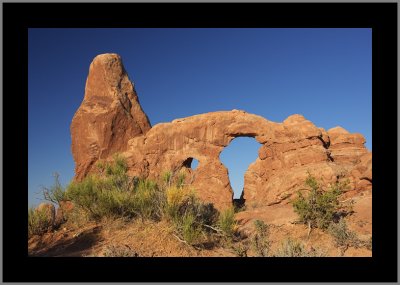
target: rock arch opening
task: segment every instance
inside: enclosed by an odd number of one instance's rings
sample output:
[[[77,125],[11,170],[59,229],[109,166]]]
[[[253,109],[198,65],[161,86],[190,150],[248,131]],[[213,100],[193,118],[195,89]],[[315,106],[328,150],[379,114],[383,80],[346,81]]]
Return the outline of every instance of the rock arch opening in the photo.
[[[183,163],[182,166],[186,168],[191,168],[189,169],[195,170],[197,167],[199,163],[200,162],[196,159],[192,157],[187,158]]]
[[[221,162],[223,163],[228,170],[228,174],[231,186],[234,192],[233,202],[235,206],[243,207],[245,202],[243,198],[244,182],[244,176],[250,165],[252,163],[257,159],[258,155],[258,150],[262,145],[256,141],[254,137],[238,137],[233,139],[229,145],[221,152],[220,157]]]

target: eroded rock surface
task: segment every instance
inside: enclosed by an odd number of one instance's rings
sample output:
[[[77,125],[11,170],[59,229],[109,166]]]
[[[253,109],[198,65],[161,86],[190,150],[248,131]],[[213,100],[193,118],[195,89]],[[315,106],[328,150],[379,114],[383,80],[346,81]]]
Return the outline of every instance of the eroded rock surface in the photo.
[[[127,143],[129,139],[146,133],[151,127],[149,120],[140,105],[134,86],[128,77],[121,60],[120,56],[115,54],[103,54],[94,58],[90,66],[89,73],[86,83],[84,99],[74,116],[71,124],[72,152],[76,164],[75,171],[75,178],[79,180],[86,176],[95,162],[100,158],[106,158],[116,152],[120,152],[125,151],[128,147]]]
[[[272,122],[260,116],[237,110],[215,112],[197,115],[151,126],[139,103],[133,84],[129,80],[119,56],[111,54],[97,56],[91,65],[85,91],[85,98],[74,117],[71,127],[72,141],[72,150],[76,164],[76,179],[80,179],[89,173],[94,162],[101,158],[108,159],[113,153],[120,152],[128,159],[129,175],[156,178],[165,172],[182,170],[186,172],[186,182],[192,185],[202,200],[214,203],[217,208],[222,209],[232,204],[233,193],[229,180],[227,168],[221,163],[219,156],[223,149],[236,137],[253,137],[260,143],[259,156],[249,167],[245,174],[244,193],[245,204],[254,207],[271,205],[283,202],[304,186],[304,182],[309,172],[326,183],[348,178],[352,191],[372,190],[372,154],[364,147],[365,139],[361,134],[351,134],[342,128],[338,127],[326,131],[317,127],[300,115],[292,115],[281,123]],[[190,166],[193,157],[199,161],[197,169],[193,171]]]

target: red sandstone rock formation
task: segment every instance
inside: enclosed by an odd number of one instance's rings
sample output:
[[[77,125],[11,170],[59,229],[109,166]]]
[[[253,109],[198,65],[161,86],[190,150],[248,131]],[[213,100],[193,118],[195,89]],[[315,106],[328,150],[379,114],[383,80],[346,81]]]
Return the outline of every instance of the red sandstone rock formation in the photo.
[[[361,134],[351,134],[339,127],[327,131],[317,127],[300,115],[292,115],[282,123],[271,122],[263,117],[237,110],[202,114],[175,120],[170,123],[158,124],[151,128],[147,118],[140,106],[135,91],[124,70],[120,58],[116,55],[107,54],[96,57],[91,66],[86,88],[85,99],[75,115],[71,126],[73,155],[76,163],[76,178],[80,179],[86,175],[95,161],[100,158],[109,158],[114,152],[120,152],[127,158],[130,175],[154,178],[169,170],[184,169],[187,174],[187,180],[196,190],[199,197],[205,201],[212,202],[216,207],[221,209],[231,205],[233,196],[226,167],[221,163],[219,156],[223,149],[236,137],[253,137],[260,143],[259,156],[249,167],[245,175],[244,196],[247,205],[254,207],[281,203],[302,188],[308,172],[327,183],[346,178],[351,180],[351,190],[372,190],[372,154],[364,147],[365,139]],[[193,157],[200,162],[195,171],[189,167]]]
[[[85,89],[85,95],[83,101],[74,116],[71,125],[72,147],[72,153],[76,164],[75,171],[75,178],[79,180],[86,176],[94,163],[100,158],[106,158],[117,152],[121,152],[126,150],[128,140],[139,135],[145,134],[151,127],[150,123],[146,115],[141,108],[134,86],[129,79],[121,60],[120,56],[115,54],[103,54],[94,58],[93,62],[91,63]]]

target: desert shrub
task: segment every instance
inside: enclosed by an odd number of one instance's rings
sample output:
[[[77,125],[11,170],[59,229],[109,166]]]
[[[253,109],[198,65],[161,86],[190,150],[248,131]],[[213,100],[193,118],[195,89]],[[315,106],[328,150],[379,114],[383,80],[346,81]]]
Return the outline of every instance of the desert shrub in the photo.
[[[116,153],[113,157],[113,161],[111,162],[100,160],[96,163],[96,166],[99,171],[99,176],[104,178],[108,180],[109,184],[114,186],[122,190],[127,191],[131,190],[134,186],[134,179],[129,177],[127,173],[128,168],[126,160],[122,155]]]
[[[106,174],[109,176],[117,176],[115,177],[121,176],[125,176],[128,168],[127,165],[126,159],[121,155],[117,153],[113,157],[113,163],[106,163],[105,168]]]
[[[53,174],[55,180],[53,185],[48,188],[46,187],[42,187],[43,198],[48,201],[58,205],[59,206],[60,206],[60,202],[65,200],[65,191],[61,184],[59,180],[59,174],[54,172],[54,176]]]
[[[205,237],[212,231],[211,228],[215,225],[218,215],[218,211],[214,208],[213,204],[201,202],[197,197],[192,189],[182,185],[179,185],[179,181],[173,185],[166,188],[165,193],[165,197],[164,212],[165,216],[173,222],[177,232],[188,244],[193,245],[201,241],[201,237]]]
[[[127,191],[131,190],[133,185],[132,184],[132,180],[128,177],[127,173],[127,169],[128,169],[126,160],[120,155],[119,154],[115,154],[113,158],[113,163],[111,163],[107,164],[106,169],[106,174],[110,180],[111,180],[115,187],[119,188],[120,190]]]
[[[80,207],[74,207],[68,214],[68,215],[66,223],[67,226],[75,229],[80,228],[84,226],[90,221],[91,217],[88,212],[84,209]]]
[[[249,249],[249,246],[245,243],[239,243],[237,244],[232,244],[230,248],[237,257],[247,257],[247,253]]]
[[[154,182],[150,180],[143,179],[139,181],[137,186],[134,190],[134,195],[133,199],[134,203],[134,207],[139,214],[142,218],[153,219],[159,219],[162,215],[165,202],[165,194],[159,190],[158,185]]]
[[[349,230],[346,223],[344,219],[340,219],[338,223],[331,223],[328,229],[329,233],[334,237],[336,246],[340,247],[344,247],[346,248],[350,246],[359,247],[361,244],[361,242],[358,238],[355,232]]]
[[[280,248],[277,251],[275,255],[277,257],[318,257],[323,256],[323,253],[318,250],[312,250],[308,251],[301,242],[288,238],[283,241]]]
[[[201,224],[210,226],[215,225],[218,219],[219,212],[215,209],[213,204],[211,203],[200,203],[200,201],[197,205],[196,217],[201,221]],[[210,228],[206,228],[207,231]]]
[[[304,197],[302,193],[298,191],[298,196],[292,203],[295,211],[299,216],[301,222],[308,224],[309,228],[317,228],[326,229],[333,220],[340,207],[338,198],[345,187],[346,183],[337,183],[330,186],[325,192],[315,178],[310,173],[305,183],[310,189],[308,196]]]
[[[236,222],[234,218],[234,213],[235,215],[234,208],[230,207],[220,213],[218,220],[218,226],[227,237],[231,237],[234,235],[236,226]]]
[[[132,217],[139,215],[146,218],[152,218],[156,216],[155,206],[158,206],[158,200],[156,185],[155,183],[144,179],[140,180],[136,178],[129,178],[126,173],[127,169],[126,161],[120,156],[116,154],[113,163],[101,162],[99,167],[106,169],[102,175],[90,175],[86,177],[80,182],[74,181],[67,187],[66,197],[79,207],[83,209],[89,214],[89,218],[95,220],[99,220],[103,217],[121,216]]]
[[[192,213],[196,219],[196,222],[199,224],[214,225],[217,219],[218,212],[211,203],[203,203],[197,198],[193,189],[188,188],[184,187],[171,186],[166,189],[166,205],[165,209],[166,213],[170,218],[174,220],[182,216],[186,213]]]
[[[176,184],[178,188],[183,187],[185,180],[186,176],[184,172],[180,172],[178,175],[176,182]]]
[[[218,212],[211,203],[202,203],[196,196],[193,190],[188,188],[182,187],[180,188],[175,185],[166,189],[166,196],[165,213],[169,219],[173,222],[178,232],[188,244],[193,244],[199,241],[201,236],[203,236],[212,231],[211,228],[206,226],[213,226],[217,220]]]
[[[87,211],[91,219],[98,220],[103,217],[122,216],[130,217],[139,216],[146,218],[156,219],[160,217],[162,210],[160,204],[162,201],[161,193],[158,191],[157,186],[154,182],[146,180],[140,180],[134,189],[128,191],[116,186],[114,180],[107,177],[103,178],[92,175],[87,177],[80,182],[73,182],[69,185],[67,193],[70,200],[76,205]]]
[[[269,230],[268,225],[266,225],[263,221],[257,220],[253,222],[255,223],[254,224],[256,231],[253,237],[252,238],[252,245],[254,250],[258,256],[265,257],[269,255],[270,251],[270,247],[271,243],[269,239]]]
[[[173,172],[165,172],[159,184],[148,179],[130,178],[126,175],[127,168],[123,158],[116,156],[112,164],[105,162],[101,162],[96,165],[100,170],[100,174],[95,174],[88,176],[79,182],[72,182],[67,188],[66,197],[86,213],[89,219],[98,221],[105,217],[126,217],[131,218],[138,217],[156,220],[166,217],[173,222],[178,233],[189,245],[198,241],[200,237],[211,232],[218,218],[218,211],[210,204],[201,202],[195,195],[193,190],[183,185],[185,177],[182,172],[171,186]]]
[[[105,249],[104,254],[103,252],[104,257],[138,257],[139,255],[134,251],[128,247],[126,246],[120,246],[110,245]]]
[[[98,209],[99,217],[125,216],[132,217],[137,214],[135,206],[136,205],[135,196],[132,192],[128,192],[122,191],[118,188],[114,188],[109,190],[101,190],[98,194],[99,201],[98,205]]]
[[[167,186],[170,186],[171,184],[172,176],[172,172],[170,171],[165,171],[162,175],[162,179],[163,183]]]
[[[106,167],[106,162],[103,160],[98,160],[95,165],[96,166],[98,171],[101,173],[103,173]]]
[[[192,191],[187,199],[181,204],[178,211],[178,215],[181,216],[185,215],[190,212],[195,218],[195,222],[202,230],[209,233],[211,228],[206,226],[214,226],[218,218],[218,211],[214,208],[213,204],[205,203],[201,202],[195,195]]]
[[[178,218],[179,211],[182,206],[190,196],[192,194],[187,190],[189,189],[183,189],[176,186],[172,186],[167,188],[165,192],[166,194],[166,209],[165,209],[168,216],[174,220]]]
[[[76,206],[80,207],[86,211],[90,214],[90,218],[95,219],[99,218],[104,213],[101,208],[100,193],[100,182],[98,178],[92,175],[85,177],[81,182],[72,181],[67,188],[66,194],[67,198],[71,200]]]
[[[36,210],[36,209],[32,207],[28,209],[28,238],[34,235],[41,235],[47,231],[51,225],[51,220],[50,222],[49,216],[45,209],[41,210]]]
[[[182,228],[182,235],[185,241],[189,244],[193,244],[197,242],[201,236],[202,230],[198,223],[196,223],[196,217],[192,214],[194,213],[187,212],[189,213],[184,214],[182,218],[182,224],[181,222]]]

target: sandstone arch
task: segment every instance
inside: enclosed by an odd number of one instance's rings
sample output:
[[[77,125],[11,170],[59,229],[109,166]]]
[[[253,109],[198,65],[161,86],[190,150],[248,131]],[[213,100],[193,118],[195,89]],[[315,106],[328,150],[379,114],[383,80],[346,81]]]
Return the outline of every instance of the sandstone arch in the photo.
[[[162,123],[151,127],[146,115],[141,108],[135,91],[124,70],[120,57],[114,54],[97,56],[91,65],[84,99],[71,124],[72,150],[76,164],[76,178],[81,180],[90,170],[92,165],[97,159],[110,157],[114,152],[121,152],[128,160],[130,175],[154,178],[167,170],[185,167],[188,158],[196,158],[199,162],[192,184],[201,199],[214,203],[219,209],[232,205],[233,193],[229,182],[228,171],[219,159],[221,151],[236,137],[254,137],[261,145],[256,161],[251,164],[245,175],[244,197],[247,204],[256,207],[262,205],[270,205],[283,202],[294,193],[303,183],[308,171],[331,182],[342,177],[351,177],[353,190],[372,189],[372,159],[368,159],[368,155],[373,155],[364,147],[365,139],[361,134],[350,134],[342,128],[335,128],[327,131],[317,127],[300,115],[292,115],[281,123],[272,122],[262,117],[239,110],[212,112],[174,120],[169,123]]]

